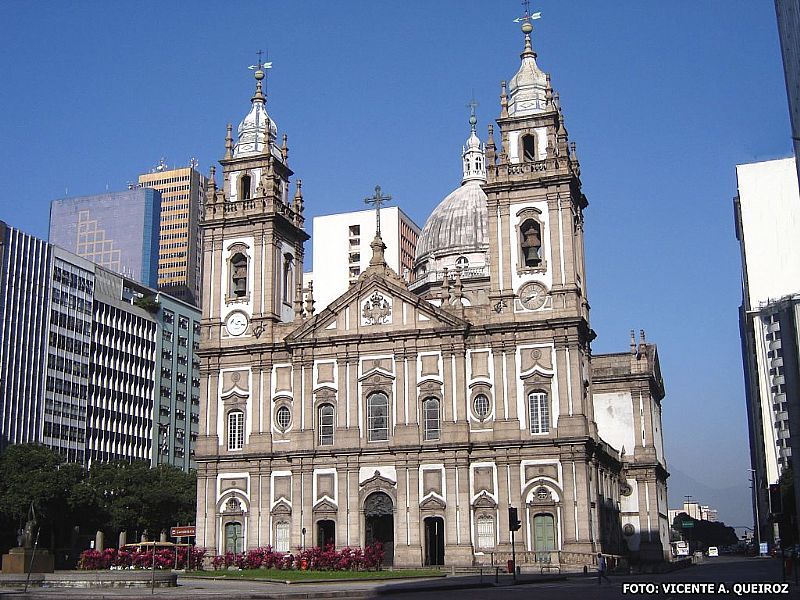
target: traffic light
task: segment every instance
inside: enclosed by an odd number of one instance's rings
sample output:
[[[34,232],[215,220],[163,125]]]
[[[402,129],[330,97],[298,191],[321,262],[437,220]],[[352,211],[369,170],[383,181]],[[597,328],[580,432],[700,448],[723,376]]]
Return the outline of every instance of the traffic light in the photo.
[[[509,527],[510,531],[518,531],[521,527],[521,523],[518,518],[518,513],[516,507],[508,507]]]

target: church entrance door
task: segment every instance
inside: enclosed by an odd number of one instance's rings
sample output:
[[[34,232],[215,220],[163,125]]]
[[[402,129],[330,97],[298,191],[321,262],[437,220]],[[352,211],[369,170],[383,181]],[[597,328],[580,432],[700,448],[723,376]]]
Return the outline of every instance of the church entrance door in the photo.
[[[316,542],[317,546],[324,549],[326,547],[335,545],[335,522],[331,520],[321,520],[317,522]]]
[[[555,534],[554,519],[552,515],[548,514],[537,514],[534,518],[534,551],[551,551],[555,550]]]
[[[425,533],[425,565],[429,566],[444,565],[444,551],[445,547],[444,538],[444,520],[440,517],[428,517],[424,519]]]
[[[393,502],[389,496],[382,492],[374,492],[367,497],[364,504],[365,526],[365,544],[372,544],[379,541],[383,546],[384,556],[384,564],[390,567],[393,563],[394,519]]]

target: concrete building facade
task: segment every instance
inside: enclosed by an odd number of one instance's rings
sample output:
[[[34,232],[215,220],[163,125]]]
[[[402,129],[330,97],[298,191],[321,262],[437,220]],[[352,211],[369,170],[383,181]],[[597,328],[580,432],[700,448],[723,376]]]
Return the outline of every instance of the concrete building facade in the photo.
[[[463,183],[435,209],[419,237],[410,285],[388,265],[386,244],[380,232],[370,242],[370,262],[354,284],[322,310],[316,312],[312,294],[304,295],[299,276],[306,239],[300,183],[290,201],[287,151],[276,143],[277,127],[266,111],[259,68],[251,110],[239,126],[236,144],[229,126],[219,188],[212,168],[204,214],[204,298],[201,349],[201,419],[197,450],[198,478],[197,543],[218,553],[269,545],[283,552],[305,545],[359,546],[381,541],[387,565],[504,565],[513,553],[507,508],[516,507],[521,523],[514,547],[519,564],[592,565],[599,550],[640,560],[664,560],[668,547],[666,472],[661,426],[663,387],[656,347],[641,336],[628,353],[592,356],[583,246],[584,210],[589,204],[581,189],[579,164],[548,76],[538,68],[526,19],[521,67],[502,91],[497,146],[491,125],[485,146],[477,137],[475,115],[462,156]]]
[[[774,542],[779,535],[770,503],[769,486],[777,484],[782,474],[790,467],[793,456],[800,456],[800,355],[798,351],[800,324],[800,198],[794,157],[736,166],[738,195],[734,202],[736,229],[742,261],[743,300],[740,310],[740,325],[752,467],[755,475],[754,518],[762,541]],[[800,473],[794,469],[796,499],[800,500]]]
[[[350,285],[356,283],[361,273],[368,267],[371,255],[369,244],[376,234],[376,215],[374,209],[314,217],[312,233],[312,260],[313,274],[307,277],[313,284],[313,295],[316,310],[321,310],[347,290]],[[383,207],[380,212],[381,234],[387,246],[386,259],[390,267],[408,280],[413,269],[414,254],[420,229],[399,207]]]
[[[156,190],[132,189],[125,191],[54,200],[51,204],[49,235],[49,242],[70,252],[117,273],[146,285],[154,287],[157,281],[158,247],[161,195]]]
[[[138,185],[144,188],[159,190],[162,199],[159,230],[157,280],[156,286],[172,296],[200,307],[201,259],[200,252],[201,244],[199,223],[206,186],[206,178],[192,166],[170,169],[162,160],[152,172],[138,176]]]

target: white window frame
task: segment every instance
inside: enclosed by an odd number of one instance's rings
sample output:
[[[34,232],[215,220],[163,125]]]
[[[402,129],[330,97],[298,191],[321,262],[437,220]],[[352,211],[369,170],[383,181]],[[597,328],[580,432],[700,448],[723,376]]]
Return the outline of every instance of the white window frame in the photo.
[[[531,434],[544,434],[549,433],[550,417],[550,411],[548,394],[541,390],[535,390],[528,393],[528,409],[530,430]]]
[[[229,451],[241,450],[244,445],[244,411],[238,410],[233,410],[228,413],[228,426],[227,447]]]

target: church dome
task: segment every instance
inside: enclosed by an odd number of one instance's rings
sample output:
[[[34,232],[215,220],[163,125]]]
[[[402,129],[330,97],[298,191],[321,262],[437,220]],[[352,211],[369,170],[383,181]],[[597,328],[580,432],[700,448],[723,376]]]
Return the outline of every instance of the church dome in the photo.
[[[438,205],[425,223],[417,243],[416,254],[416,262],[421,261],[429,257],[478,252],[486,252],[488,248],[488,220],[487,197],[481,187],[479,180],[469,180],[451,193]]]

